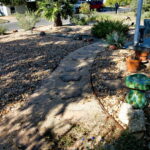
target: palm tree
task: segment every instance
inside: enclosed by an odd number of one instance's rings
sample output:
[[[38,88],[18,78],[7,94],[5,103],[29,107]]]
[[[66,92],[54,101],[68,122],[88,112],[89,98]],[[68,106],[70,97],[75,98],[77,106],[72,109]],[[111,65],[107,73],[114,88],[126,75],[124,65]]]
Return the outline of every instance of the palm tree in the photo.
[[[43,0],[38,2],[38,8],[39,6],[37,13],[41,15],[41,16],[46,18],[48,20],[54,21],[54,26],[62,26],[62,18],[67,20],[68,16],[72,16],[73,12],[72,1],[70,0]],[[73,2],[75,2],[74,0]]]

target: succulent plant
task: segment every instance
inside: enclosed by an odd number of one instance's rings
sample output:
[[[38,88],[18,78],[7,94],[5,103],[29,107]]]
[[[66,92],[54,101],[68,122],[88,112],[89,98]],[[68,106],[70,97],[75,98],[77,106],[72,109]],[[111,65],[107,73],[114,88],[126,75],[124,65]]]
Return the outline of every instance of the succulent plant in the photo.
[[[126,38],[125,37],[122,33],[119,33],[115,31],[113,32],[112,33],[107,35],[106,40],[108,43],[108,44],[118,46],[116,47],[121,48],[124,44]]]

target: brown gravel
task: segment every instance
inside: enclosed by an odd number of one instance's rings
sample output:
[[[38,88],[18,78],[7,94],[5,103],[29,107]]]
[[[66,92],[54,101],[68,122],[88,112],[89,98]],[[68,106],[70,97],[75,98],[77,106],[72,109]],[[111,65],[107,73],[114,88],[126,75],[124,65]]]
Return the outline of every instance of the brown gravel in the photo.
[[[37,88],[41,85],[42,80],[48,77],[51,73],[59,64],[61,59],[62,59],[71,52],[75,50],[88,44],[87,42],[72,40],[72,38],[62,38],[50,35],[52,32],[52,30],[46,31],[46,36],[40,37],[38,31],[45,29],[47,29],[44,27],[32,33],[28,31],[26,32],[21,31],[17,33],[13,33],[6,35],[0,37],[0,95],[0,115],[6,112],[6,105],[9,109],[8,104],[10,107],[14,104],[19,101],[20,102],[26,100],[35,90]],[[71,27],[71,32],[78,33],[86,31],[87,28],[83,27]],[[58,30],[60,34],[61,28],[55,28],[54,31]],[[67,31],[63,29],[68,28],[68,27],[61,27],[65,32]]]

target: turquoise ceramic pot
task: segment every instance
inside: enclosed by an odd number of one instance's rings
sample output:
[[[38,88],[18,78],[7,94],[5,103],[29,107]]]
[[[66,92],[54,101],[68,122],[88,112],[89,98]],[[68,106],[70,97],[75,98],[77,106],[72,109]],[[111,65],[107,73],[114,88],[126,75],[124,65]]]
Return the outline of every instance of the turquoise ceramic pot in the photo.
[[[135,90],[130,90],[127,96],[126,97],[126,102],[130,104],[135,108],[144,108],[147,104],[147,100],[145,94],[146,93],[141,91]]]
[[[127,76],[125,79],[125,83],[128,88],[140,90],[147,91],[145,90],[150,90],[150,77],[149,79],[146,75],[142,74],[135,74],[133,75]]]

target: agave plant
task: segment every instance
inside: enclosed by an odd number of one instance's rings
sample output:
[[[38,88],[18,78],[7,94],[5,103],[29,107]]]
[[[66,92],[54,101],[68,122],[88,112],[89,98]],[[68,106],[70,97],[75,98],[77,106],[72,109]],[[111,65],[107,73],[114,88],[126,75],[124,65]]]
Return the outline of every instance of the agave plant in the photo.
[[[118,48],[121,48],[123,46],[126,39],[124,35],[121,33],[119,33],[115,31],[113,33],[109,34],[106,36],[106,41],[109,43],[107,44],[114,45]]]

